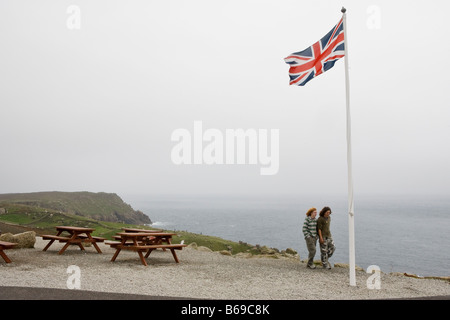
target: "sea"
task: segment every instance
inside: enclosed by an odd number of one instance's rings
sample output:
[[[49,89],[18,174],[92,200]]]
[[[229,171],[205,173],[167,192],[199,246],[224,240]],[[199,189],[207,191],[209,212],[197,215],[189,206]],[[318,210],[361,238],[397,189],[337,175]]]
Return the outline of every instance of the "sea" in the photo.
[[[330,259],[331,263],[349,263],[348,195],[302,195],[278,195],[274,196],[258,195],[129,195],[121,197],[136,210],[140,210],[150,217],[153,227],[167,230],[184,231],[219,237],[236,242],[241,241],[254,245],[258,244],[281,250],[291,248],[297,251],[301,259],[305,259],[308,254],[302,231],[302,227],[306,211],[313,206],[319,211],[325,206],[332,208],[331,221],[331,232],[336,248],[334,255]],[[421,276],[450,276],[450,196],[384,195],[354,195],[355,248],[356,264],[366,270],[370,266],[378,266],[383,273],[396,272],[414,274]],[[315,260],[320,260],[320,253],[318,249]]]

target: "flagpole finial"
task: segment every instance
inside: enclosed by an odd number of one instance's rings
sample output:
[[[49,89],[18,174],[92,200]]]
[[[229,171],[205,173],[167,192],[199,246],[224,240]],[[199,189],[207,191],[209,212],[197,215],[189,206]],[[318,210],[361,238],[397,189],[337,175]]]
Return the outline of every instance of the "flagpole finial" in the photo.
[[[341,11],[342,13],[346,13],[346,8],[344,7],[342,7]]]

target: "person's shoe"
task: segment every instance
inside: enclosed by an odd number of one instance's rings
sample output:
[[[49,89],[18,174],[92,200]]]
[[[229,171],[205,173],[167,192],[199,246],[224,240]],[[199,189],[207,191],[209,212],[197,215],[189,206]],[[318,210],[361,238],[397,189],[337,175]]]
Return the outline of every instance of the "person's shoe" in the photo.
[[[308,263],[307,268],[314,269],[316,268],[315,264],[311,264],[310,266]]]
[[[329,269],[327,270],[331,269],[331,265],[328,261],[326,264],[323,264],[323,269]]]

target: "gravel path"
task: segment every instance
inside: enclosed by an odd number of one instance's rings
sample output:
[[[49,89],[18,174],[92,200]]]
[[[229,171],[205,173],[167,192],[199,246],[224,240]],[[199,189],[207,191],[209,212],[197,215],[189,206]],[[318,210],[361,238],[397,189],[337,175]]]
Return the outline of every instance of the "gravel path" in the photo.
[[[86,248],[86,252],[81,251],[75,246],[69,247],[62,256],[57,253],[63,244],[55,242],[46,253],[41,250],[47,242],[37,237],[34,249],[7,250],[6,252],[13,262],[9,264],[0,261],[0,286],[55,288],[67,289],[67,280],[71,274],[67,273],[67,268],[72,265],[79,266],[81,273],[81,290],[160,296],[211,299],[254,299],[258,300],[325,299],[341,300],[346,299],[369,299],[408,298],[434,296],[450,296],[450,283],[442,280],[428,279],[418,279],[392,274],[381,274],[381,289],[368,289],[366,283],[370,275],[362,271],[357,271],[357,287],[349,286],[348,268],[333,268],[327,271],[320,268],[313,270],[307,269],[305,264],[296,259],[243,258],[221,255],[220,253],[200,251],[189,247],[177,252],[180,262],[176,264],[170,252],[154,251],[147,260],[149,266],[145,267],[140,263],[137,253],[124,250],[120,253],[115,262],[109,262],[115,250],[103,244],[99,244],[104,254],[98,254],[93,247]]]

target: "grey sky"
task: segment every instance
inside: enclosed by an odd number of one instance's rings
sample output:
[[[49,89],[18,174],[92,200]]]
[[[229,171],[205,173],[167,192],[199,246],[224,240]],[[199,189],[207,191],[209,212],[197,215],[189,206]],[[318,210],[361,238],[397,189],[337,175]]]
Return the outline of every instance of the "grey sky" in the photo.
[[[42,191],[46,190],[139,193],[345,193],[347,186],[344,59],[339,60],[334,68],[302,87],[288,86],[288,67],[282,59],[291,53],[302,50],[316,42],[339,21],[341,5],[347,7],[351,102],[353,133],[353,168],[355,193],[429,193],[450,194],[450,99],[448,95],[450,63],[446,56],[450,48],[445,14],[449,8],[448,1],[303,1],[210,0],[126,1],[22,1],[2,0],[0,4],[0,89],[1,193]],[[195,120],[202,120],[204,128],[229,129],[242,128],[280,129],[280,161],[278,175],[261,177],[258,165],[174,165],[170,157],[172,148],[171,133],[178,128],[192,129]],[[70,30],[67,26],[69,5],[77,5],[81,11],[81,30]],[[370,29],[366,23],[374,16],[367,8],[374,5],[379,9],[379,29]]]

